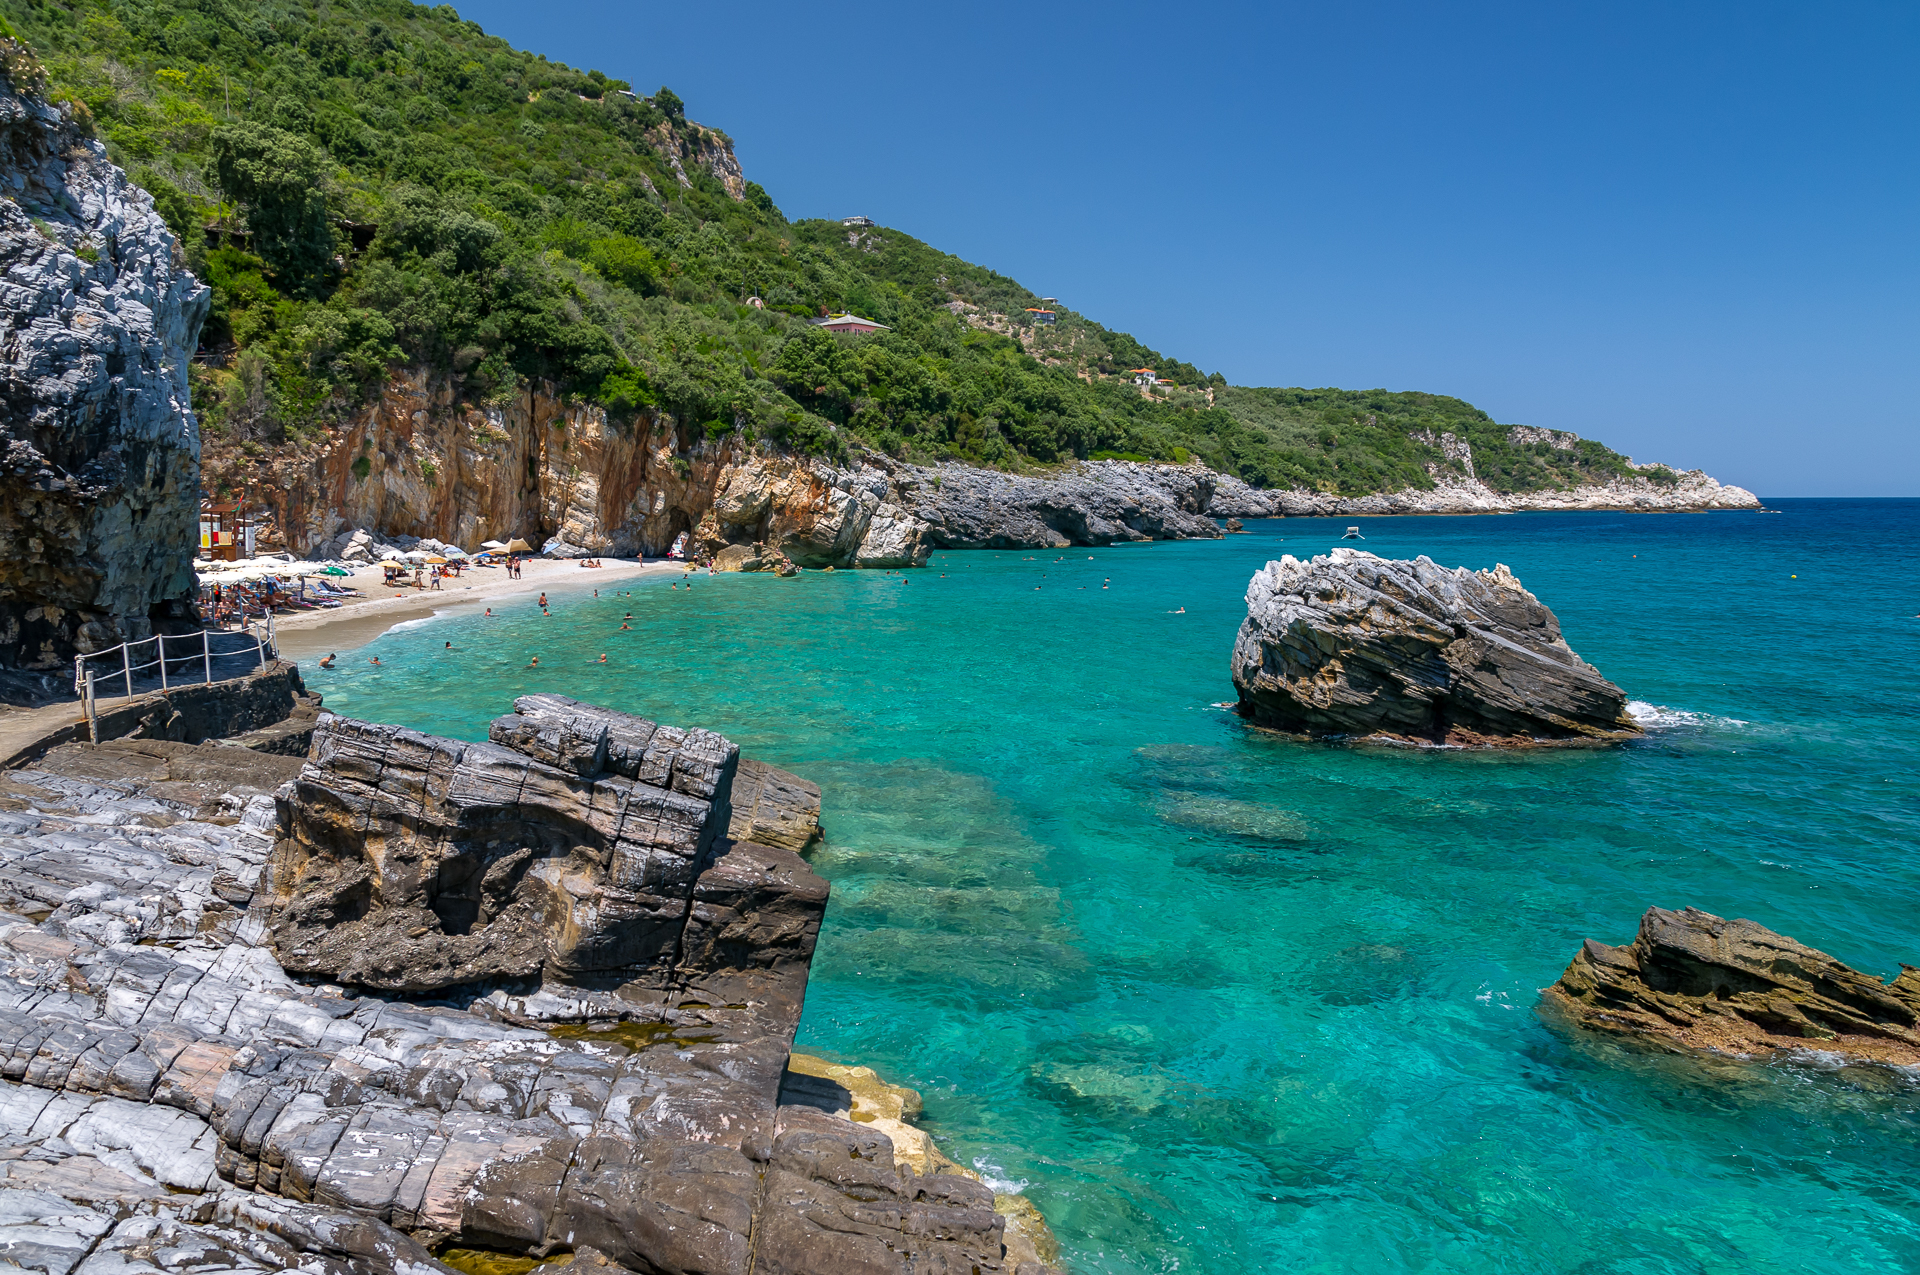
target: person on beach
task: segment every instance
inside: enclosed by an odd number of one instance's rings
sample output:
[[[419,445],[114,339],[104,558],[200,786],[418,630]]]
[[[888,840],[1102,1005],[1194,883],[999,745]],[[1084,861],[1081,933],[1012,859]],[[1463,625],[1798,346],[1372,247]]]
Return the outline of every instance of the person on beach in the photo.
[[[330,653],[319,662],[319,667],[323,669],[333,669],[336,658],[336,654]]]

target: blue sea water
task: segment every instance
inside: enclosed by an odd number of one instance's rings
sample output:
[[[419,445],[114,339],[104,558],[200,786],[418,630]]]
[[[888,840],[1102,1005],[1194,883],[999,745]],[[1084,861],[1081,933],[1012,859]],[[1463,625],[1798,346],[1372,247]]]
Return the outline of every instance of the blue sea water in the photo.
[[[1654,725],[1645,740],[1614,751],[1493,754],[1302,745],[1259,733],[1211,704],[1234,697],[1227,665],[1249,575],[1271,557],[1323,553],[1352,519],[1261,521],[1229,539],[1057,552],[942,552],[924,572],[700,577],[691,593],[651,579],[599,598],[553,590],[554,619],[526,600],[494,619],[459,613],[375,641],[379,670],[357,657],[309,679],[335,710],[472,739],[518,694],[550,690],[720,732],[823,785],[827,840],[813,864],[834,885],[798,1041],[923,1091],[929,1128],[951,1156],[1025,1190],[1050,1220],[1073,1272],[1877,1272],[1920,1269],[1920,1078],[1871,1069],[1702,1063],[1629,1051],[1543,1022],[1535,1006],[1585,937],[1626,943],[1649,904],[1750,917],[1872,972],[1920,961],[1920,679],[1920,502],[1777,500],[1778,513],[1359,519],[1371,551],[1481,568],[1505,561],[1560,617],[1571,645],[1627,690]]]

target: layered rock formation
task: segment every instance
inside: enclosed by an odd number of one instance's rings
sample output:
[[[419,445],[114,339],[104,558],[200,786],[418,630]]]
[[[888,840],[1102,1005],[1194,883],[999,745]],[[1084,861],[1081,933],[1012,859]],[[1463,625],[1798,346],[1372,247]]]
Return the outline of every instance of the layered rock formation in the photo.
[[[1545,1006],[1581,1027],[1625,1037],[1677,1052],[1706,1051],[1753,1057],[1813,1049],[1857,1060],[1905,1066],[1920,1064],[1920,969],[1905,965],[1890,984],[1858,972],[1829,956],[1745,919],[1728,920],[1690,907],[1677,912],[1655,907],[1644,913],[1636,940],[1621,948],[1587,940],[1558,981],[1543,992]]]
[[[1299,489],[1256,490],[1233,476],[1221,475],[1209,512],[1220,517],[1248,517],[1504,513],[1530,511],[1577,511],[1688,512],[1761,508],[1757,496],[1741,487],[1725,485],[1700,470],[1675,471],[1671,482],[1660,482],[1645,474],[1566,489],[1499,493],[1471,473],[1471,449],[1461,440],[1458,447],[1467,449],[1467,475],[1434,468],[1434,486],[1348,497]],[[1650,472],[1663,467],[1647,465],[1635,467]]]
[[[0,360],[0,657],[0,666],[41,669],[70,665],[74,652],[98,650],[160,631],[197,628],[191,565],[197,538],[200,439],[188,400],[187,371],[210,295],[182,266],[177,245],[145,192],[132,185],[66,106],[54,107],[38,93],[32,57],[11,41],[0,40],[12,78],[0,70]]]
[[[781,1094],[825,887],[791,850],[749,843],[765,818],[771,837],[805,843],[811,794],[804,781],[758,766],[736,809],[737,752],[727,741],[549,697],[529,697],[479,745],[322,718],[310,761],[158,741],[58,750],[34,769],[0,776],[0,1139],[0,1252],[42,1270],[196,1267],[408,1275],[447,1270],[428,1251],[443,1243],[543,1256],[573,1252],[575,1269],[729,1273],[972,1272],[1038,1275],[1037,1262],[1010,1263],[992,1191],[961,1174],[924,1172],[884,1134]],[[419,1007],[369,994],[408,961],[439,973],[418,981],[460,996]],[[343,980],[315,987],[292,981],[261,938],[267,935]]]
[[[1362,551],[1339,548],[1304,563],[1288,555],[1252,576],[1247,595],[1248,616],[1236,639],[1231,666],[1242,715],[1261,725],[1310,736],[1470,746],[1612,742],[1640,733],[1626,711],[1625,694],[1569,649],[1555,616],[1502,565],[1491,572],[1441,568],[1424,556],[1411,561],[1384,559]]]

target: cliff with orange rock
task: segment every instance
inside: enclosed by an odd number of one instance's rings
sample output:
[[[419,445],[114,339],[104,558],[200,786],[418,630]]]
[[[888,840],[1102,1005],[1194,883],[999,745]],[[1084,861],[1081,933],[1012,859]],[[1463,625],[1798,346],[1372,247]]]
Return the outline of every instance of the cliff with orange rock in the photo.
[[[554,556],[656,556],[687,531],[691,553],[727,569],[774,569],[784,565],[906,568],[923,564],[936,547],[1057,547],[1221,535],[1207,511],[1219,477],[1202,467],[1094,462],[1038,478],[954,466],[916,467],[868,452],[844,463],[786,452],[735,433],[713,438],[656,412],[624,421],[535,384],[503,404],[478,405],[458,399],[449,383],[411,370],[390,377],[378,399],[321,435],[270,450],[209,439],[204,456],[206,489],[237,494],[268,513],[265,540],[309,557],[336,557],[356,531],[434,539],[472,549],[486,541],[519,538]]]

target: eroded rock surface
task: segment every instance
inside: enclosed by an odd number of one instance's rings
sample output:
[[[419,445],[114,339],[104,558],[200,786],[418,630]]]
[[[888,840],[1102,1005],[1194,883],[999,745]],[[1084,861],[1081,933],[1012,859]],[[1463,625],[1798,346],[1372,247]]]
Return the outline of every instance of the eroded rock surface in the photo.
[[[369,726],[323,718],[311,762],[226,747],[141,740],[99,749],[67,745],[0,786],[0,1142],[0,1254],[43,1270],[170,1269],[298,1270],[383,1275],[445,1270],[427,1252],[442,1242],[544,1256],[572,1250],[580,1269],[810,1275],[873,1272],[1015,1275],[991,1191],[962,1175],[918,1173],[881,1133],[780,1094],[826,887],[792,851],[728,838],[758,816],[731,809],[732,746],[551,697],[530,697],[499,731],[518,747],[390,738],[375,772]],[[705,821],[673,828],[666,854],[694,845],[672,962],[646,961],[618,993],[556,981],[575,966],[543,959],[539,989],[498,986],[472,1003],[411,1004],[291,979],[260,940],[289,897],[262,885],[269,858],[285,871],[302,792],[317,802],[359,800],[393,906],[437,917],[422,866],[464,853],[513,857],[476,836],[537,849],[565,887],[606,898],[614,862],[652,863],[660,842],[625,835],[627,813],[672,797],[705,805]],[[469,802],[457,786],[498,775],[522,773],[513,801]],[[570,894],[550,907],[569,923],[539,932],[564,944],[596,924]],[[335,812],[315,820],[339,869],[354,829]],[[774,770],[755,809],[775,807],[802,782]],[[545,1032],[520,1024],[578,1019]]]
[[[1862,1060],[1906,1066],[1920,1063],[1920,969],[1905,965],[1890,984],[1854,970],[1830,956],[1745,919],[1725,919],[1690,907],[1676,912],[1655,907],[1644,913],[1636,940],[1619,948],[1588,939],[1558,981],[1544,992],[1545,1003],[1583,1028],[1625,1036],[1677,1051],[1708,1051],[1753,1056],[1814,1049]]]
[[[175,239],[151,204],[68,112],[47,103],[34,84],[15,84],[0,70],[0,418],[0,665],[32,669],[70,667],[74,655],[163,632],[197,628],[191,567],[197,528],[200,438],[189,404],[187,366],[209,306],[209,292],[184,269]],[[11,41],[0,40],[14,73],[31,77],[32,57]]]
[[[1442,568],[1427,558],[1390,561],[1362,551],[1339,548],[1304,563],[1288,555],[1252,576],[1247,595],[1248,615],[1233,647],[1232,672],[1242,715],[1261,725],[1310,736],[1481,746],[1611,742],[1638,734],[1622,691],[1570,650],[1554,615],[1502,565],[1489,572]]]

